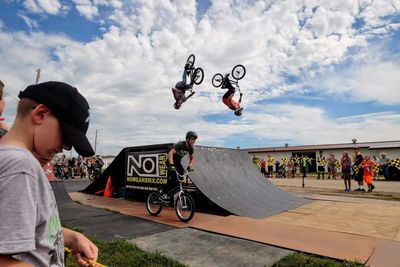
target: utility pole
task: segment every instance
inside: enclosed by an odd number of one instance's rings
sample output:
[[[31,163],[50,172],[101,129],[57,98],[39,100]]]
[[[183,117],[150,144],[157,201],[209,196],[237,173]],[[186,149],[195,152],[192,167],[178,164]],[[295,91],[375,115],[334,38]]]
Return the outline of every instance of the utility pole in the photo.
[[[97,132],[98,132],[96,128],[95,135],[95,140],[94,151],[96,155],[97,143]]]
[[[35,83],[38,84],[40,77],[40,73],[41,71],[39,67],[36,71],[36,78]]]

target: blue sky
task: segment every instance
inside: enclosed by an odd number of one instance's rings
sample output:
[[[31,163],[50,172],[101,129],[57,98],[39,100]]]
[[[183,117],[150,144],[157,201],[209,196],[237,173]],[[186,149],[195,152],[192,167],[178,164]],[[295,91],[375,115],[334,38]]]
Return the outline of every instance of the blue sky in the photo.
[[[11,126],[15,114],[18,92],[35,81],[35,70],[41,68],[41,81],[54,80],[65,81],[77,87],[90,102],[92,117],[88,135],[93,144],[96,131],[98,137],[97,152],[101,154],[116,154],[124,147],[177,141],[183,138],[187,129],[199,132],[198,144],[205,145],[244,148],[310,144],[351,142],[352,137],[362,141],[398,140],[400,129],[400,30],[400,2],[393,0],[359,1],[355,0],[319,1],[215,1],[189,0],[165,1],[75,0],[71,1],[49,0],[6,0],[0,2],[0,37],[1,79],[6,85],[6,110],[3,116]],[[227,73],[237,64],[244,64],[247,70],[246,76],[239,82],[243,94],[244,116],[237,117],[221,103],[222,90],[211,86],[211,78],[216,73]],[[197,93],[178,110],[174,110],[171,89],[180,78],[185,60],[190,53],[196,54],[196,64],[205,70],[205,78],[202,84],[193,88]]]

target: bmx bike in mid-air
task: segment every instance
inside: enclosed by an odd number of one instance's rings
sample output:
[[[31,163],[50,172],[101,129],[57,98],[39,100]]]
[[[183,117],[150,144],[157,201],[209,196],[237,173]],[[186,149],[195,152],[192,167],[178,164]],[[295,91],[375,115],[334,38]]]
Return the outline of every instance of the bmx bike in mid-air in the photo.
[[[192,80],[193,78],[194,84],[198,85],[201,84],[204,78],[204,72],[202,68],[201,67],[195,68],[194,65],[195,60],[195,56],[196,55],[192,54],[187,58],[186,64],[188,73],[187,73]]]
[[[231,73],[234,80],[232,80],[227,77],[229,76],[228,73],[225,77],[220,73],[218,73],[213,76],[212,81],[213,86],[218,88],[219,87],[224,84],[225,79],[229,79],[232,85],[233,84],[234,84],[236,88],[240,93],[240,88],[238,82],[240,80],[244,77],[246,73],[246,69],[243,65],[239,64],[232,69]]]
[[[179,181],[179,185],[173,190],[171,196],[172,200],[166,201],[162,198],[162,195],[160,191],[155,191],[149,194],[146,201],[146,208],[149,213],[154,216],[158,216],[164,207],[169,207],[173,205],[176,214],[179,219],[184,222],[189,222],[193,218],[195,211],[195,203],[192,197],[185,190],[182,185],[182,182],[187,179],[188,174],[187,170],[182,176],[175,170],[177,176]]]

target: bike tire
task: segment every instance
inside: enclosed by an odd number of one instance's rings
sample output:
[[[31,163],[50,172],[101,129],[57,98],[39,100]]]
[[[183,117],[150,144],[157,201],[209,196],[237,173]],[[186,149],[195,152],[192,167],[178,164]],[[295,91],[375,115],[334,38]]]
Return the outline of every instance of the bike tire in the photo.
[[[239,64],[235,66],[232,70],[232,77],[237,80],[238,80],[242,79],[245,75],[246,73],[246,69],[243,65]]]
[[[91,173],[90,173],[88,177],[90,179],[88,180],[94,181],[95,180],[95,176],[93,172]]]
[[[186,65],[190,66],[188,67],[191,68],[194,66],[195,60],[195,56],[196,55],[192,54],[187,58]]]
[[[150,215],[155,216],[157,216],[161,212],[163,207],[161,203],[162,202],[157,203],[156,200],[159,200],[160,195],[161,194],[157,192],[153,192],[149,194],[146,200],[146,208]]]
[[[202,68],[196,68],[193,74],[194,83],[197,85],[201,84],[204,78],[204,72]]]
[[[218,73],[214,75],[212,79],[212,83],[214,87],[218,87],[217,88],[221,86],[223,81],[223,75],[219,73]]]
[[[177,217],[183,222],[188,222],[193,218],[195,211],[195,206],[193,198],[188,194],[186,193],[182,193],[179,199],[179,197],[175,200],[175,206],[174,206]]]

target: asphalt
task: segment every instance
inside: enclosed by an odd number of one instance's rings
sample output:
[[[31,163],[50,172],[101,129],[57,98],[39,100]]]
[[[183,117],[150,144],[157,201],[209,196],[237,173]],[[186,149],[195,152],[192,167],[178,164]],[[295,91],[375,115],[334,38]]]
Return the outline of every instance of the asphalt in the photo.
[[[106,210],[83,205],[72,201],[62,188],[64,185],[68,192],[75,192],[84,189],[91,181],[84,179],[70,179],[59,182],[55,192],[59,207],[61,220],[64,225],[76,227],[83,230],[87,234],[103,241],[121,240],[122,239],[134,244],[147,251],[156,251],[179,261],[189,266],[270,266],[283,257],[291,253],[291,250],[281,248],[243,239],[226,236],[190,228],[178,228],[155,222]]]

